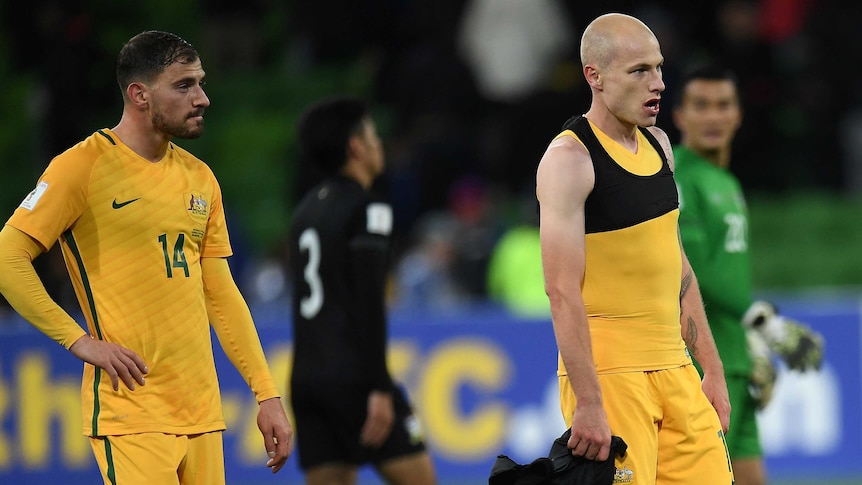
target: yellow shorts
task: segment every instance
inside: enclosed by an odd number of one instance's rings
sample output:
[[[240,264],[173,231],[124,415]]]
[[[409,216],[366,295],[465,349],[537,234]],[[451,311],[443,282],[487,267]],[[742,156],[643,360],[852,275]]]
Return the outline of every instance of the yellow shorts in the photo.
[[[598,375],[604,406],[612,433],[622,437],[629,447],[624,459],[617,458],[615,484],[655,485],[678,485],[695,483],[699,485],[731,485],[734,480],[726,445],[717,414],[702,391],[700,378],[694,365],[686,365],[678,368],[647,372],[632,372]],[[571,425],[572,416],[576,406],[576,400],[567,376],[559,376],[561,409],[567,426]]]
[[[110,485],[145,484],[184,485],[225,485],[223,442],[221,430],[195,435],[177,435],[157,433],[147,433],[90,438],[91,445],[105,484]]]

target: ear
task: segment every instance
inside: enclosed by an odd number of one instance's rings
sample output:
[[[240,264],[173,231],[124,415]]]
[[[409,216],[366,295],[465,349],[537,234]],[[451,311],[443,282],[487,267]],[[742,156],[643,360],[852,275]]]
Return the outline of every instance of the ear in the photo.
[[[363,141],[359,135],[353,135],[349,137],[347,147],[347,153],[348,159],[353,158],[359,158],[364,151],[365,147]]]
[[[600,74],[595,66],[589,64],[584,67],[584,75],[589,85],[593,88],[597,89],[601,89],[603,81]]]
[[[132,104],[140,109],[145,109],[148,107],[149,95],[147,88],[144,84],[137,82],[133,82],[128,85],[126,89],[127,98],[129,99]]]

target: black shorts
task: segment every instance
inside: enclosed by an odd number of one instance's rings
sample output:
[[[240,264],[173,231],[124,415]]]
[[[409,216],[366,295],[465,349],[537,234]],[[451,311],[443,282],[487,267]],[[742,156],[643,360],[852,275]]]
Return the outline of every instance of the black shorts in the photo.
[[[403,390],[398,387],[392,390],[395,419],[390,435],[380,448],[370,448],[360,444],[360,433],[367,415],[367,392],[353,391],[337,387],[323,388],[319,385],[311,386],[294,383],[291,392],[291,399],[296,427],[296,439],[300,468],[304,470],[326,464],[344,463],[359,466],[370,462],[376,466],[392,459],[425,451],[424,435],[420,423],[415,417]]]

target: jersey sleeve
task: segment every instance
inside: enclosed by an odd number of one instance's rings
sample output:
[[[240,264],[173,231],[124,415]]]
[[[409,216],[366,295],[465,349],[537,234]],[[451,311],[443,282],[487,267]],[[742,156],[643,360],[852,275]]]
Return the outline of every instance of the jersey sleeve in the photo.
[[[700,268],[705,265],[708,259],[709,245],[704,223],[704,217],[701,196],[696,185],[681,177],[677,177],[677,183],[680,206],[679,225],[681,238],[685,252],[697,274],[700,275]],[[699,285],[703,284],[698,277]]]
[[[58,305],[49,297],[31,262],[42,251],[36,241],[15,228],[4,226],[0,232],[0,292],[20,315],[49,337],[68,349],[80,338],[87,333]]]
[[[206,229],[201,252],[201,257],[227,257],[232,255],[232,250],[230,245],[222,196],[219,184],[214,175],[210,171],[211,182],[213,189],[213,194],[210,206]]]
[[[83,148],[76,151],[72,149],[53,159],[37,182],[36,186],[21,203],[7,222],[8,225],[25,233],[40,243],[45,250],[49,249],[65,230],[71,227],[86,208],[89,179],[92,169],[94,156],[87,157],[79,155]]]
[[[249,309],[231,275],[227,261],[222,258],[203,258],[202,263],[202,278],[206,297],[207,313],[221,345],[226,354],[254,393],[258,402],[279,396],[276,386],[269,370],[261,344]]]
[[[372,389],[385,391],[391,389],[392,383],[386,364],[387,324],[385,302],[385,285],[388,272],[390,244],[392,234],[393,218],[391,206],[385,203],[371,200],[358,210],[352,222],[352,235],[349,242],[352,280],[355,286],[357,319],[359,327],[361,360],[366,366],[365,373]]]

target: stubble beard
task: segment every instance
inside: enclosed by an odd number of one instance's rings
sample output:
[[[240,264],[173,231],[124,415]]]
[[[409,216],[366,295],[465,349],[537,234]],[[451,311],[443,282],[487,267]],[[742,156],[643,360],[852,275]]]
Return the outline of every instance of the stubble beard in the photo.
[[[204,130],[204,125],[203,120],[196,122],[191,126],[188,125],[188,118],[177,121],[171,121],[159,113],[154,113],[152,120],[154,128],[168,134],[173,138],[188,139],[196,139],[202,137]]]

